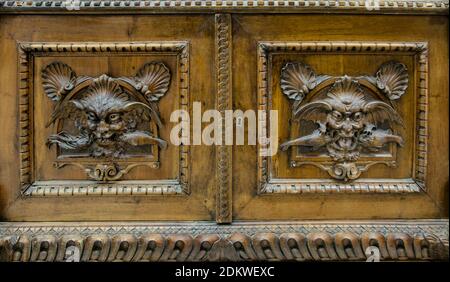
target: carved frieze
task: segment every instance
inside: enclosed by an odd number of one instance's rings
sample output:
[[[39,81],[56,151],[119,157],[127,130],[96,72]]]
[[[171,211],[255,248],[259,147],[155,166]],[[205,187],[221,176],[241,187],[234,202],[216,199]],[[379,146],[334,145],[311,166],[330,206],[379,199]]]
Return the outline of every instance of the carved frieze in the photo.
[[[330,165],[322,163],[308,162],[325,170],[335,179],[346,181],[357,179],[361,173],[374,164],[381,163],[376,158],[363,164],[359,163],[360,156],[365,152],[369,154],[380,151],[389,144],[403,146],[404,140],[396,131],[396,126],[403,126],[402,119],[391,100],[395,100],[404,95],[408,85],[408,73],[405,65],[392,61],[381,65],[375,76],[352,77],[345,75],[341,77],[335,77],[324,75],[316,75],[310,66],[303,63],[286,63],[281,72],[281,87],[284,93],[293,103],[292,117],[299,121],[309,121],[314,123],[316,127],[310,133],[282,143],[280,147],[283,152],[294,146],[301,146],[310,148],[310,152],[317,152],[319,156],[322,147],[328,156],[334,162]],[[324,84],[332,83],[330,88],[315,93],[307,102],[303,102],[308,93]],[[363,81],[372,84],[378,88],[380,92],[386,95],[385,99],[378,96],[363,85]],[[293,162],[293,166],[301,165],[303,162]],[[389,166],[393,163],[386,162]]]
[[[384,223],[380,222],[347,222],[343,225],[335,222],[305,224],[285,223],[242,223],[230,225],[220,225],[204,223],[190,224],[177,223],[177,228],[169,224],[148,225],[144,224],[90,225],[78,226],[73,224],[57,225],[49,225],[29,224],[25,226],[15,223],[1,223],[0,228],[0,258],[4,261],[72,261],[77,259],[81,261],[120,261],[124,262],[135,261],[279,261],[364,261],[370,258],[372,249],[376,249],[380,260],[448,260],[448,221],[404,221]],[[78,251],[79,257],[73,257]],[[20,229],[20,237],[16,234]]]
[[[0,0],[0,11],[13,13],[19,11],[30,12],[28,11],[41,12],[55,11],[60,12],[66,11],[82,13],[88,11],[115,13],[131,12],[135,11],[151,13],[160,12],[192,12],[196,13],[201,12],[241,12],[271,11],[287,11],[290,13],[333,13],[345,11],[349,11],[364,13],[370,12],[375,13],[410,13],[435,14],[443,14],[448,13],[449,0],[385,0],[379,3],[375,2],[370,2],[362,3],[357,0],[342,0],[337,2],[324,0],[293,0],[289,1],[281,0],[250,0],[242,1],[220,0],[173,0],[169,1],[153,0],[135,0],[131,1],[111,0],[104,0],[92,1],[88,0],[70,1],[59,0],[45,1],[40,0],[34,1],[25,1],[23,0],[11,1]]]

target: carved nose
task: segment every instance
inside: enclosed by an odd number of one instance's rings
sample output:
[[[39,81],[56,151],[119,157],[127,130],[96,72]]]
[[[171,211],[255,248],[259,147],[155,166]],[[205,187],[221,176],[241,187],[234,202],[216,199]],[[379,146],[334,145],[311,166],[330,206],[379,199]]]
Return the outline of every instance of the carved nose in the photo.
[[[347,118],[343,125],[343,130],[348,133],[351,132],[352,128],[352,126],[349,119]]]
[[[104,133],[108,131],[109,129],[107,125],[104,121],[101,121],[98,126],[97,128],[97,132],[102,133]]]

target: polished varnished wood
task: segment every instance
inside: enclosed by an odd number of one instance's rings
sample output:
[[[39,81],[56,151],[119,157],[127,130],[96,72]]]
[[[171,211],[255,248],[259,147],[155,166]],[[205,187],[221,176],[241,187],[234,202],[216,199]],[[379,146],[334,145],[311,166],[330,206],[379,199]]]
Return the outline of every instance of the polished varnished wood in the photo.
[[[445,192],[448,188],[448,144],[441,141],[447,140],[448,126],[448,86],[446,69],[448,58],[441,50],[448,50],[446,31],[449,23],[443,18],[435,17],[381,16],[370,18],[370,26],[364,16],[329,16],[325,18],[314,16],[306,16],[300,17],[289,15],[260,16],[256,15],[236,15],[233,19],[233,45],[240,48],[233,48],[234,78],[233,83],[234,107],[244,110],[258,108],[257,91],[257,57],[250,54],[256,54],[258,42],[309,42],[313,41],[358,42],[378,41],[387,42],[428,42],[429,48],[428,57],[429,63],[428,130],[427,175],[426,192],[410,194],[336,193],[318,193],[271,195],[257,195],[257,178],[248,178],[248,174],[257,175],[258,167],[254,164],[258,154],[253,146],[235,147],[233,152],[234,198],[234,219],[280,219],[288,217],[297,219],[354,218],[400,218],[435,217],[444,215]],[[304,61],[314,66],[320,74],[345,75],[372,74],[383,61],[400,60],[407,65],[409,70],[415,70],[414,56],[400,56],[394,52],[375,56],[354,52],[306,52],[295,54],[295,50],[285,55],[280,50],[278,55],[273,55],[267,79],[271,82],[271,90],[273,97],[272,108],[276,107],[281,110],[279,117],[279,143],[289,138],[289,122],[291,110],[288,100],[283,97],[279,83],[279,76],[282,65],[290,61]],[[398,167],[394,169],[383,166],[374,166],[365,177],[384,179],[405,178],[411,176],[411,169],[414,164],[412,157],[415,134],[411,128],[415,123],[416,116],[414,114],[417,98],[416,87],[419,82],[416,77],[409,82],[408,93],[398,103],[400,114],[409,125],[404,131],[406,143],[404,148],[398,149]],[[279,153],[273,158],[275,165],[271,173],[285,178],[312,178],[329,179],[328,174],[313,167],[289,168],[288,154]],[[433,29],[437,33],[430,34],[428,29]],[[242,95],[242,93],[255,93],[252,95]],[[437,64],[442,67],[432,67]]]
[[[19,183],[19,154],[20,148],[16,146],[18,133],[13,127],[17,126],[18,119],[17,72],[18,42],[65,42],[69,43],[98,42],[154,42],[189,41],[190,101],[201,101],[204,108],[214,108],[214,81],[206,74],[214,73],[214,16],[172,16],[138,17],[124,16],[119,17],[59,16],[52,17],[38,16],[25,17],[9,16],[1,16],[2,38],[2,51],[5,55],[1,78],[4,87],[2,91],[1,113],[6,115],[4,137],[1,142],[2,154],[1,185],[2,217],[9,220],[109,220],[113,219],[166,220],[214,220],[215,209],[214,170],[208,169],[214,166],[214,147],[202,146],[191,146],[190,156],[194,161],[188,164],[191,182],[190,196],[184,195],[175,196],[141,195],[128,197],[108,196],[57,198],[24,198],[20,196]],[[39,71],[47,65],[55,61],[61,61],[71,66],[78,74],[96,77],[105,73],[113,77],[126,76],[133,76],[143,64],[153,61],[164,61],[172,71],[175,80],[171,85],[166,97],[159,102],[161,117],[166,126],[160,129],[160,136],[168,141],[173,124],[169,122],[171,111],[180,108],[178,102],[182,93],[178,90],[180,71],[174,54],[155,54],[151,52],[118,52],[106,50],[98,53],[84,52],[41,52],[34,60],[33,102],[34,130],[32,130],[34,145],[33,157],[38,168],[35,172],[36,180],[84,180],[86,176],[83,170],[66,167],[59,169],[53,167],[53,152],[46,148],[45,141],[52,132],[51,128],[45,127],[52,109],[52,102],[44,95]],[[160,160],[165,159],[158,170],[142,167],[136,167],[126,176],[126,180],[159,179],[175,179],[178,173],[179,147],[170,146],[166,151],[160,151]]]
[[[177,1],[81,1],[81,7],[66,6],[64,1],[0,1],[0,117],[3,125],[0,146],[0,261],[68,261],[78,254],[81,261],[140,261],[371,260],[370,248],[378,247],[382,260],[448,260],[448,113],[448,0],[405,1],[384,0],[379,8],[367,7],[359,0],[336,1]],[[168,140],[176,123],[170,121],[173,111],[181,109],[190,113],[189,130],[179,134],[193,136],[193,102],[200,102],[202,111],[216,109],[223,117],[227,110],[278,111],[278,141],[276,155],[259,156],[265,145],[174,145]],[[337,124],[343,120],[354,127],[343,136]],[[114,138],[103,137],[97,129],[102,125],[104,130],[114,131]],[[257,124],[268,131],[271,125],[268,119]]]
[[[234,81],[233,92],[236,98],[233,106],[244,110],[255,107],[255,96],[237,93],[256,93],[256,66],[255,62],[256,42],[265,40],[280,41],[328,40],[403,41],[428,41],[430,50],[429,59],[431,67],[438,62],[444,68],[431,68],[429,76],[430,95],[429,102],[429,127],[428,180],[426,193],[402,196],[394,195],[352,195],[302,196],[298,195],[274,196],[257,196],[256,177],[243,177],[256,174],[254,147],[245,146],[233,148],[235,157],[233,188],[238,196],[234,198],[235,214],[237,219],[263,218],[268,216],[275,219],[288,218],[393,217],[430,217],[439,215],[445,189],[448,161],[442,158],[447,148],[439,143],[446,138],[446,126],[441,126],[447,119],[446,98],[447,81],[443,78],[446,52],[435,52],[447,48],[444,38],[440,33],[427,34],[427,28],[446,30],[447,24],[445,20],[437,17],[370,17],[374,23],[387,21],[385,25],[377,24],[371,29],[350,28],[362,23],[365,18],[361,16],[332,16],[329,26],[318,16],[237,16],[233,17],[233,63],[239,62],[234,73],[245,78]],[[138,17],[115,17],[114,21],[122,32],[108,33],[110,18],[81,16],[67,17],[58,16],[47,18],[40,16],[21,17],[3,16],[2,22],[15,29],[14,38],[4,37],[5,42],[2,46],[5,54],[17,54],[15,41],[62,41],[77,42],[103,40],[97,36],[105,36],[105,41],[138,41],[147,39],[146,32],[155,40],[186,40],[186,34],[176,35],[187,31],[187,17],[174,16]],[[202,100],[213,103],[214,99],[204,84],[213,83],[206,74],[212,72],[215,63],[205,61],[205,46],[213,45],[212,28],[213,18],[206,16],[195,16],[189,24],[201,31],[211,33],[211,38],[197,33],[193,36],[203,48],[191,41],[191,79],[205,82],[191,84],[191,91]],[[339,75],[350,74],[373,73],[378,63],[393,59],[401,59],[410,69],[414,69],[413,59],[384,55],[367,57],[363,54],[350,56],[327,54],[310,56],[309,62],[321,67],[320,72]],[[14,218],[45,219],[45,205],[52,203],[62,213],[60,218],[79,218],[62,203],[68,199],[13,200],[17,195],[17,185],[7,185],[2,191],[2,201],[6,204],[5,216]],[[76,68],[78,72],[88,75],[96,75],[107,72],[113,75],[131,75],[136,64],[141,65],[147,58],[139,58],[139,63],[112,56],[98,57],[99,64],[88,64],[83,61],[91,58],[64,58]],[[143,205],[131,204],[123,199],[125,205],[108,205],[111,199],[88,198],[81,201],[94,201],[97,205],[107,205],[109,209],[98,208],[99,217],[84,209],[76,209],[75,213],[83,214],[88,219],[116,218],[111,213],[114,208],[127,210],[127,205],[136,209],[135,219],[160,219],[165,216],[147,216],[139,213],[140,209],[147,209]],[[5,119],[4,159],[12,163],[1,171],[4,181],[15,181],[17,173],[17,149],[13,151],[15,125]],[[411,170],[412,159],[406,157],[412,149],[413,142],[406,142],[406,148],[401,148],[396,171],[382,167],[374,168],[371,177],[386,178],[406,178]],[[48,151],[42,145],[49,132],[36,129],[35,134],[37,152],[35,156],[43,161],[40,175],[50,170],[64,180],[69,170],[54,171],[49,158],[42,158]],[[324,173],[311,168],[305,168],[301,171],[289,169],[286,161],[280,161],[278,172],[282,177],[310,174],[312,178],[328,178]],[[14,84],[4,83],[5,115],[17,119],[17,107],[13,107]],[[411,124],[414,116],[405,114],[414,108],[414,93],[410,92],[399,105],[402,116]],[[181,25],[179,29],[166,27],[174,33],[170,37],[161,34],[161,29],[154,27],[153,23],[164,24],[168,17]],[[51,33],[25,32],[24,28],[30,21],[37,24],[30,28],[37,29],[43,21]],[[149,201],[159,210],[173,200],[169,197],[165,204],[155,198],[139,198],[139,201]],[[5,67],[12,64],[4,64],[3,79],[14,81],[14,70]],[[206,168],[211,160],[204,151],[198,158],[202,161],[194,163]],[[294,54],[279,61],[273,60],[274,68],[279,68],[282,61],[304,59]],[[188,215],[175,209],[163,209],[168,218],[177,213],[180,218]],[[34,62],[37,68],[51,62],[53,58],[41,57]],[[81,25],[95,25],[97,32],[87,29],[75,29],[71,22]],[[280,117],[288,115],[288,102],[278,94],[281,103],[285,105]],[[27,213],[27,207],[39,202],[40,208],[32,214]],[[191,187],[204,193],[213,192],[194,182]],[[46,118],[43,113],[51,110],[35,107],[38,117]],[[130,218],[130,213],[117,212],[117,219]],[[71,177],[83,177],[83,172],[70,170]],[[191,205],[189,214],[193,215],[196,209],[202,210],[201,205]],[[414,139],[413,130],[407,130],[405,140]],[[194,152],[198,150],[214,151],[212,147],[193,147]],[[280,139],[284,139],[286,127],[280,125]],[[197,175],[208,170],[194,168],[192,174]],[[48,108],[51,102],[42,100],[42,93],[35,102],[44,101]],[[131,179],[139,177],[138,169],[130,175]],[[356,207],[361,207],[361,212],[356,214],[351,212]],[[406,24],[410,21],[418,21],[414,27]],[[273,86],[274,93],[281,93],[279,87]],[[377,209],[378,204],[392,208]],[[168,136],[168,129],[163,130],[162,136]],[[173,168],[162,165],[161,171]],[[124,70],[124,64],[128,65],[131,71]],[[441,123],[434,122],[440,115]],[[266,27],[266,21],[275,23]],[[38,93],[43,90],[34,85]],[[49,220],[57,214],[51,212]],[[304,21],[305,25],[293,24]],[[76,204],[79,199],[70,199]],[[411,78],[410,89],[414,88]],[[14,59],[13,55],[4,59]],[[162,104],[161,109],[169,109]],[[287,121],[280,118],[280,123]],[[212,206],[211,198],[207,200]]]

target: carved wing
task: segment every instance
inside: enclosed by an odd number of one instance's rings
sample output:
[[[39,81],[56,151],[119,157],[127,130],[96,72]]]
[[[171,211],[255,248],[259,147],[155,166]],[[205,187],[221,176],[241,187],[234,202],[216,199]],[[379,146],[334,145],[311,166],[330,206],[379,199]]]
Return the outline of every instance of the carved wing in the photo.
[[[165,95],[169,88],[171,76],[169,69],[162,63],[158,62],[152,62],[144,65],[138,72],[135,77],[136,82],[137,80],[136,88],[142,92],[145,96],[149,102],[154,102],[158,101],[161,97]]]
[[[376,124],[381,123],[387,120],[390,124],[396,123],[403,126],[403,121],[399,114],[395,110],[394,108],[387,104],[383,102],[379,101],[373,101],[366,104],[363,109],[363,112],[366,113],[367,119],[369,123]]]
[[[44,93],[53,101],[60,101],[69,91],[73,89],[76,83],[77,78],[75,72],[67,65],[63,63],[59,62],[55,62],[46,66],[42,71],[41,75],[43,83]]]
[[[71,100],[69,101],[64,101],[67,102],[62,105],[62,106],[57,108],[52,114],[50,119],[46,126],[48,127],[49,126],[54,122],[59,119],[70,119],[74,121],[78,129],[81,129],[82,125],[86,119],[81,102],[76,100]]]
[[[296,110],[294,112],[294,118],[298,118],[300,120],[310,120],[316,122],[321,121],[325,121],[327,116],[328,112],[332,111],[332,106],[328,103],[325,101],[314,101],[300,107]]]
[[[127,120],[129,126],[132,128],[136,127],[137,124],[143,121],[148,121],[151,119],[156,122],[159,128],[163,126],[159,115],[159,111],[157,107],[156,103],[149,103],[149,105],[139,102],[129,102],[124,108],[125,114],[124,119]]]

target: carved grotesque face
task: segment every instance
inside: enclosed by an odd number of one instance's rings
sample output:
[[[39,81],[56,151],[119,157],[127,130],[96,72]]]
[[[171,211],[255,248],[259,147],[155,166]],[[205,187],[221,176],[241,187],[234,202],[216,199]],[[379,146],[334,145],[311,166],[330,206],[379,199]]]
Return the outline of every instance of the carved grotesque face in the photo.
[[[47,125],[49,126],[58,120],[63,121],[61,131],[48,137],[47,144],[50,148],[54,143],[60,148],[66,150],[74,150],[77,155],[99,158],[126,158],[145,148],[131,149],[137,146],[146,146],[145,153],[149,152],[148,145],[156,145],[164,150],[167,146],[167,142],[157,137],[157,127],[162,126],[158,109],[157,102],[168,90],[170,79],[170,72],[163,63],[153,63],[145,64],[133,78],[126,77],[114,78],[104,74],[96,78],[84,76],[76,76],[75,72],[67,65],[59,62],[55,62],[47,66],[42,72],[43,85],[45,92],[50,99],[58,102]],[[94,178],[104,178],[95,176]]]
[[[343,79],[336,81],[328,91],[325,98],[321,99],[317,99],[300,107],[296,113],[299,115],[300,119],[311,120],[323,125],[323,129],[319,130],[320,134],[317,141],[314,146],[322,145],[327,147],[327,149],[332,158],[338,161],[352,161],[358,159],[360,150],[357,146],[367,146],[368,141],[361,137],[363,132],[369,127],[374,124],[380,123],[386,120],[391,121],[400,120],[394,109],[390,106],[382,101],[372,100],[356,82],[345,76]],[[305,142],[300,139],[300,143]],[[323,133],[324,138],[320,137]]]
[[[314,164],[325,170],[334,178],[347,181],[358,178],[361,173],[374,163],[356,163],[362,154],[376,152],[386,149],[386,144],[403,146],[403,140],[396,132],[394,125],[403,125],[402,119],[397,112],[392,101],[404,94],[408,84],[408,75],[406,66],[397,62],[390,62],[383,64],[377,72],[376,77],[369,76],[351,77],[345,75],[341,77],[333,77],[325,75],[316,75],[311,67],[301,62],[294,63],[290,62],[281,69],[281,88],[284,94],[293,101],[293,118],[302,121],[309,122],[300,125],[300,131],[301,135],[280,145],[280,149],[285,151],[292,146],[301,146],[309,148],[308,153],[315,152],[316,156],[322,156],[325,152],[334,163],[332,164],[302,160],[292,162],[293,166],[304,164]],[[302,103],[306,95],[319,85],[323,86],[314,93],[310,93],[308,102]],[[311,122],[315,124],[316,128],[311,130]],[[310,134],[302,134],[307,130]],[[378,91],[373,88],[374,85]]]
[[[78,128],[88,136],[92,143],[94,156],[104,156],[119,155],[123,152],[126,141],[127,134],[135,131],[137,124],[136,115],[144,115],[147,109],[145,104],[138,102],[132,102],[128,100],[128,96],[124,93],[116,94],[108,92],[90,95],[80,100],[75,100],[71,101],[84,117],[78,120]]]
[[[127,102],[122,98],[106,94],[104,95],[92,96],[77,103],[76,102],[77,107],[85,113],[85,129],[92,134],[95,143],[101,147],[108,147],[114,145],[117,137],[123,134],[127,129],[127,124],[124,118]]]
[[[365,103],[362,97],[357,97],[359,96],[344,93],[338,96],[330,95],[329,103],[333,109],[327,114],[327,124],[338,136],[335,137],[348,138],[353,138],[364,127],[365,117],[365,113],[362,112],[362,107]]]
[[[68,110],[79,117],[75,119],[75,124],[85,138],[81,138],[75,145],[68,146],[67,141],[63,138],[56,141],[63,146],[77,148],[89,145],[93,156],[98,157],[120,156],[125,149],[127,143],[140,143],[136,139],[145,135],[136,136],[136,129],[138,121],[149,120],[149,106],[140,102],[130,101],[128,94],[122,90],[114,80],[106,76],[102,76],[92,84],[82,98],[70,100]]]

